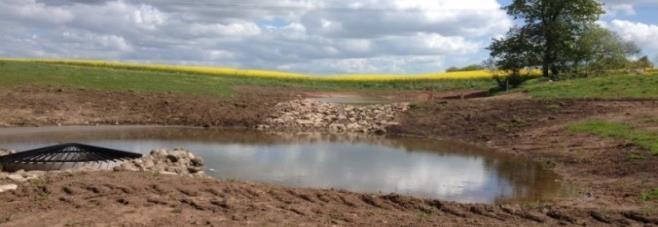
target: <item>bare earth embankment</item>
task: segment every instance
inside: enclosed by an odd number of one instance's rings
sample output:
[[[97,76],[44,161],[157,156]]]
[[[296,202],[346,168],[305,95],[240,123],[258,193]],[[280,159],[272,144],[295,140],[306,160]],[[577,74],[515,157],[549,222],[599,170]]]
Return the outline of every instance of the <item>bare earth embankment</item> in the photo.
[[[640,194],[658,185],[658,158],[630,143],[569,132],[566,128],[567,124],[588,119],[601,119],[631,123],[642,128],[654,128],[658,126],[655,121],[649,120],[658,116],[658,101],[642,100],[597,101],[593,100],[571,100],[541,101],[522,98],[509,99],[499,97],[471,100],[448,101],[442,100],[422,105],[404,116],[399,128],[393,129],[397,133],[456,140],[480,144],[505,152],[526,156],[544,163],[565,178],[565,198],[557,198],[558,204],[570,207],[603,208],[656,207],[655,203],[642,204],[638,200]],[[630,158],[639,155],[643,158]]]
[[[640,195],[650,189],[658,187],[658,158],[631,144],[615,140],[571,133],[564,128],[568,123],[594,118],[631,122],[639,127],[655,129],[657,121],[644,120],[658,116],[658,100],[619,100],[615,101],[573,100],[539,101],[519,95],[465,100],[441,99],[441,94],[430,96],[396,93],[390,96],[423,97],[423,101],[396,117],[399,124],[387,128],[389,133],[457,140],[492,147],[501,151],[527,156],[544,163],[564,177],[565,193],[554,200],[535,204],[475,205],[452,203],[393,195],[376,195],[327,190],[289,188],[263,184],[158,175],[135,172],[100,172],[50,175],[43,179],[21,184],[18,190],[0,194],[0,225],[16,226],[35,225],[63,225],[115,224],[144,225],[305,225],[405,225],[409,226],[480,225],[607,225],[658,225],[657,201],[642,201]],[[132,92],[105,92],[89,90],[31,87],[0,90],[0,126],[69,125],[92,124],[156,124],[254,128],[265,123],[278,103],[309,95],[305,92],[242,88],[235,98],[206,98],[169,94],[144,94]],[[643,155],[644,159],[630,159],[630,153]]]
[[[237,127],[252,127],[266,117],[270,109],[281,101],[292,99],[294,94],[288,91],[278,91],[274,89],[263,89],[251,87],[239,87],[235,98],[201,97],[197,96],[169,93],[149,93],[101,91],[75,88],[35,87],[30,86],[5,90],[0,90],[0,126],[84,125],[94,125],[98,124],[109,125],[119,124],[124,125],[138,124],[161,125],[181,125],[204,126]]]

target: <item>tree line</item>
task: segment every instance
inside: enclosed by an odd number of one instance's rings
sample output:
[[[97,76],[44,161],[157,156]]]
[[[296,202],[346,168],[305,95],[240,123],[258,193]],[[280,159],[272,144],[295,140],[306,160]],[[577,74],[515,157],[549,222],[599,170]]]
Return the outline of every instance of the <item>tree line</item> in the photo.
[[[504,37],[496,39],[487,48],[490,52],[490,58],[483,63],[483,67],[503,71],[509,74],[503,77],[497,77],[500,86],[505,89],[518,86],[525,80],[523,74],[532,71],[527,69],[540,69],[543,77],[553,80],[558,80],[566,78],[598,75],[615,70],[631,68],[635,69],[654,68],[647,56],[639,57],[641,50],[636,44],[624,40],[617,34],[601,26],[597,22],[599,18],[604,12],[602,4],[597,0],[514,0],[511,4],[503,8],[520,24],[510,29]],[[460,71],[459,67],[450,69]]]

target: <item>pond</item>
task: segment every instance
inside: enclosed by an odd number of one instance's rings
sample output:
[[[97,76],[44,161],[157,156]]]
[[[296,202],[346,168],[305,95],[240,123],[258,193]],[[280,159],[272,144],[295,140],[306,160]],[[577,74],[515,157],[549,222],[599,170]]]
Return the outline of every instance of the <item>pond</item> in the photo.
[[[504,201],[535,201],[545,199],[556,193],[560,187],[557,175],[530,161],[467,145],[414,138],[376,137],[353,135],[299,134],[276,134],[251,131],[208,129],[184,127],[129,126],[75,126],[71,127],[0,128],[0,147],[14,149],[20,151],[59,143],[76,142],[142,153],[158,148],[185,148],[202,157],[205,161],[207,174],[218,178],[243,180],[299,187],[344,189],[358,192],[395,193],[460,202],[490,203]]]

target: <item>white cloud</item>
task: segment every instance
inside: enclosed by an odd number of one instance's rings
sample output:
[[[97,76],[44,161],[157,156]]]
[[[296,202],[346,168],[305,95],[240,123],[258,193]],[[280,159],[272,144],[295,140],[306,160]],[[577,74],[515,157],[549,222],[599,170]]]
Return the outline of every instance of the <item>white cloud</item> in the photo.
[[[0,53],[23,57],[41,56],[105,58],[151,62],[207,64],[225,66],[290,70],[317,73],[366,72],[421,72],[436,71],[446,68],[446,59],[467,59],[471,62],[479,62],[486,43],[493,37],[505,33],[512,23],[496,0],[363,0],[359,1],[337,0],[287,0],[266,2],[254,0],[206,0],[190,1],[168,0],[151,1],[125,0],[5,0],[0,3],[0,31],[3,35],[0,39]],[[38,40],[26,38],[33,35],[39,36]]]
[[[658,50],[658,39],[655,38],[658,37],[658,26],[651,24],[646,24],[642,23],[623,20],[614,20],[609,23],[605,23],[605,26],[612,30],[616,32],[625,40],[634,42],[644,49]]]
[[[633,15],[637,12],[635,12],[634,4],[623,3],[620,3],[616,4],[606,4],[604,7],[606,11],[607,14],[615,15],[619,13],[622,13],[628,15]]]
[[[353,37],[375,37],[379,36],[421,33],[436,33],[446,36],[454,35],[467,36],[479,36],[503,32],[511,26],[511,22],[496,0],[465,0],[461,1],[435,0],[374,0],[372,1],[361,1],[358,7],[340,8],[344,1],[328,1],[334,4],[324,8],[318,8],[304,15],[301,20],[311,31],[330,36]]]
[[[608,15],[615,15],[620,13],[627,15],[635,15],[636,11],[635,9],[637,5],[642,4],[658,4],[658,0],[601,0]]]
[[[91,33],[84,33],[82,34],[69,32],[65,32],[62,34],[63,42],[66,43],[70,43],[77,44],[81,43],[88,44],[92,44],[96,49],[100,49],[108,51],[117,51],[128,52],[133,50],[133,47],[122,37],[115,35],[99,35]],[[81,48],[85,48],[82,45]]]
[[[361,58],[320,59],[305,63],[281,65],[278,69],[283,70],[295,70],[308,71],[319,70],[325,72],[341,72],[364,73],[380,72],[393,73],[404,73],[409,72],[409,68],[419,68],[446,67],[443,57],[434,55],[436,56],[392,56]]]
[[[370,40],[366,39],[348,39],[341,41],[340,46],[344,48],[347,51],[358,53],[366,53],[372,50],[373,46],[373,44]]]
[[[193,24],[189,26],[190,34],[197,36],[206,36],[210,35],[225,36],[233,36],[237,37],[248,36],[252,36],[257,35],[261,33],[261,29],[255,23],[247,22],[235,22],[237,23],[225,24]]]
[[[166,17],[158,10],[151,6],[145,5],[140,5],[139,8],[132,10],[132,16],[131,18],[135,25],[143,29],[152,30],[156,29],[159,26],[165,23]]]
[[[162,12],[153,6],[142,4],[135,5],[122,0],[112,1],[97,5],[75,4],[68,7],[75,14],[77,18],[70,26],[74,28],[82,28],[106,33],[112,31],[127,33],[136,33],[156,30],[167,22],[167,16]]]
[[[0,18],[4,18],[4,20],[26,21],[30,23],[43,23],[51,25],[54,24],[62,24],[70,22],[75,18],[72,12],[62,7],[49,7],[42,3],[39,3],[34,0],[6,0],[1,2],[0,3]]]
[[[232,59],[236,56],[234,54],[228,51],[220,50],[210,50],[206,52],[207,56],[208,59],[213,60],[223,60]]]

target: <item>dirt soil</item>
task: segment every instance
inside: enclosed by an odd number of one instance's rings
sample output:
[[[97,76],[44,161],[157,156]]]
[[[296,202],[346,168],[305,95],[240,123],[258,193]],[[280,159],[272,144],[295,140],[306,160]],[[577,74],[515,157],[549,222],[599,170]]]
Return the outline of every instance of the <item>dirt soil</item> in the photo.
[[[0,226],[86,226],[90,225],[153,226],[179,226],[194,225],[217,226],[239,226],[243,225],[266,226],[311,226],[411,226],[516,225],[520,226],[537,225],[599,225],[608,223],[621,225],[647,223],[658,224],[658,220],[633,211],[623,212],[603,212],[589,209],[569,208],[560,208],[548,206],[529,208],[516,205],[469,205],[419,199],[397,195],[382,195],[362,194],[343,191],[289,188],[272,185],[159,175],[131,172],[85,172],[73,174],[62,173],[23,185],[19,190],[0,194]]]
[[[392,130],[396,133],[442,139],[459,140],[493,148],[499,151],[526,156],[543,163],[563,177],[564,196],[556,199],[552,203],[572,207],[599,208],[629,208],[650,210],[656,213],[657,203],[640,201],[641,194],[658,187],[658,157],[627,142],[601,138],[594,136],[570,133],[566,128],[567,124],[590,119],[601,119],[622,122],[628,122],[639,128],[651,130],[658,126],[658,100],[622,100],[612,101],[578,100],[567,100],[541,101],[518,96],[511,98],[489,98],[466,100],[437,100],[421,104],[405,114],[399,127]]]
[[[0,126],[24,126],[117,124],[126,125],[136,124],[210,126],[219,127],[252,127],[264,119],[271,108],[279,102],[294,98],[294,92],[287,90],[268,89],[251,87],[241,87],[235,88],[237,94],[232,97],[203,97],[170,93],[159,93],[155,94],[132,92],[123,92],[101,91],[71,88],[41,87],[22,87],[10,89],[0,89]]]
[[[658,225],[658,201],[642,201],[640,195],[658,186],[658,158],[628,142],[570,133],[565,128],[567,124],[588,119],[602,119],[626,122],[647,130],[656,130],[658,126],[658,100],[562,100],[546,101],[530,99],[521,93],[491,98],[479,98],[478,92],[468,91],[435,94],[418,92],[377,92],[380,96],[399,97],[418,103],[400,118],[401,125],[390,130],[397,134],[463,141],[493,148],[503,152],[526,156],[543,163],[563,177],[563,193],[553,200],[529,204],[482,205],[458,204],[393,195],[373,195],[330,190],[298,189],[261,184],[205,179],[180,178],[141,173],[82,173],[49,176],[46,180],[22,184],[18,191],[0,194],[0,225],[17,226],[50,225],[197,225],[335,225],[446,226],[481,225],[485,226],[572,225]],[[269,110],[278,102],[296,98],[317,95],[307,91],[248,87],[237,88],[238,96],[231,98],[194,97],[176,94],[143,94],[132,92],[109,92],[63,88],[24,87],[0,90],[0,126],[70,125],[93,124],[154,124],[232,127],[254,127],[266,118]]]

